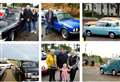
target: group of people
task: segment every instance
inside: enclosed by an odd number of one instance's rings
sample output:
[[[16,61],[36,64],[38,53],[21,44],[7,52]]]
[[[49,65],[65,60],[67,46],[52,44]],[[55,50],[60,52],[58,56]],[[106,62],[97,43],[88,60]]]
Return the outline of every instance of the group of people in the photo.
[[[59,75],[56,77],[59,77],[59,81],[64,81],[64,82],[68,81],[73,82],[77,71],[79,68],[78,66],[79,62],[79,57],[75,51],[71,51],[68,56],[68,53],[67,52],[66,54],[63,48],[61,48],[61,52],[57,55],[55,54],[53,49],[51,49],[49,53],[47,55],[46,62],[48,66],[49,76],[49,81],[55,81],[56,80],[55,75],[59,70]]]
[[[38,18],[39,14],[38,16],[38,10],[35,8],[30,8],[30,5],[27,5],[26,8],[22,8],[21,10],[21,14],[20,18],[23,22],[23,26],[24,26],[26,31],[32,33],[36,33],[37,32],[37,28],[36,23],[38,22]]]

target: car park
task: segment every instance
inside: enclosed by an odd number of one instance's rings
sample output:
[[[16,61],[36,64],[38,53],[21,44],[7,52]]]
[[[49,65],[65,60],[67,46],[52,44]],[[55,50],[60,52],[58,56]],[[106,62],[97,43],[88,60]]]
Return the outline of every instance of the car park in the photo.
[[[23,28],[22,24],[22,20],[20,20],[20,10],[19,9],[17,10],[18,9],[13,9],[13,12],[8,13],[10,14],[5,13],[5,14],[2,18],[1,16],[0,25],[0,40],[5,40],[9,41],[14,40],[18,32],[20,32]]]
[[[103,74],[112,74],[113,76],[118,74],[119,72],[120,74],[120,58],[115,58],[117,59],[112,59],[107,62],[107,64],[101,65],[100,68],[100,73]]]
[[[115,36],[119,36],[120,34],[120,25],[118,20],[112,20],[108,19],[110,20],[106,19],[101,19],[97,21],[96,20],[96,24],[88,26],[84,26],[83,29],[86,34],[86,36],[97,35],[102,35],[109,36],[111,38],[115,38]]]
[[[16,72],[14,74],[17,80],[18,78],[18,81],[38,81],[39,79],[39,70],[38,63],[34,61],[28,60],[19,60],[18,64],[20,64],[15,68],[14,72]]]

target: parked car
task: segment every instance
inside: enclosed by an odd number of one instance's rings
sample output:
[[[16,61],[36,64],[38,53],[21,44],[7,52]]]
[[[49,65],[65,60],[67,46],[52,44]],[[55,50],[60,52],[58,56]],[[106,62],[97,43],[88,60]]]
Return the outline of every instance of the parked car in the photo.
[[[15,11],[8,14],[4,13],[7,14],[3,17],[2,18],[0,21],[0,40],[8,40],[9,41],[14,40],[18,32],[20,32],[23,28],[22,24],[23,26],[22,22],[24,21],[20,20],[20,10],[13,10]]]
[[[48,56],[44,56],[42,53],[41,63],[41,67],[42,75],[47,75],[48,73],[48,67],[46,61],[46,57]]]
[[[54,28],[57,32],[61,33],[62,37],[65,39],[69,39],[70,35],[77,35],[75,34],[79,35],[80,27],[80,23],[79,25],[80,21],[71,16],[69,13],[61,11],[62,10],[53,10],[54,17],[53,18],[53,30]],[[45,14],[43,17],[42,15],[42,20],[44,20]]]
[[[120,73],[120,58],[116,58],[118,59],[112,59],[108,61],[108,63],[100,66],[100,73],[103,74],[107,74],[118,75],[116,74]]]
[[[39,79],[39,70],[38,63],[34,61],[26,60],[21,60],[18,62],[19,64],[15,69],[15,74],[14,72],[15,76],[16,78],[17,76],[18,81],[38,81]]]
[[[6,69],[7,68],[1,67],[0,68],[0,80],[4,77]]]
[[[12,65],[13,64],[11,64],[6,61],[0,61],[0,67],[5,67],[3,68],[10,69]]]
[[[85,34],[86,32],[86,36],[97,35],[102,35],[109,36],[111,38],[115,38],[115,36],[119,36],[120,34],[120,28],[119,21],[117,20],[98,20],[95,25],[88,26],[84,26],[84,29],[83,27]]]

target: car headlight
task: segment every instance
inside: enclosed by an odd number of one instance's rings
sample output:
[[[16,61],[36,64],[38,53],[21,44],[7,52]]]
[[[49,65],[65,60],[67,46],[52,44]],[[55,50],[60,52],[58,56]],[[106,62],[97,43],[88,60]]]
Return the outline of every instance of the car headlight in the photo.
[[[77,32],[78,30],[78,28],[74,28],[73,31],[73,32]]]

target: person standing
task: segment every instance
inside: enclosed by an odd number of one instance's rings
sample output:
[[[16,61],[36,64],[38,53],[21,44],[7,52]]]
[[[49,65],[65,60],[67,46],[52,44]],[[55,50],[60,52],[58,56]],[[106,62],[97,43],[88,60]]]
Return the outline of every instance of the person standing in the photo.
[[[56,59],[56,55],[54,54],[54,50],[53,49],[49,52],[51,53],[48,53],[46,60],[47,66],[48,64],[49,77],[49,81],[52,82],[50,81],[55,81],[55,73],[57,68]]]
[[[33,25],[32,32],[36,34],[37,33],[37,29],[36,24],[38,20],[38,14],[36,10],[37,9],[33,9],[32,11],[33,15],[32,20]]]
[[[33,24],[32,23],[32,19],[33,15],[31,9],[30,8],[30,4],[29,6],[28,4],[24,10],[24,14],[25,22],[25,26],[27,31],[30,32],[32,31]]]
[[[79,58],[77,55],[77,52],[76,54],[73,50],[70,54],[72,55],[70,57],[69,55],[68,62],[68,66],[70,70],[70,82],[73,82],[77,71],[78,70]]]
[[[59,69],[62,69],[63,65],[63,64],[67,63],[68,55],[65,53],[64,48],[61,48],[61,52],[58,54],[57,59],[57,67],[58,65]],[[60,82],[62,79],[62,75],[61,77],[62,71],[60,71]]]
[[[45,32],[46,36],[52,27],[53,25],[53,12],[51,8],[50,7],[48,11],[45,15],[46,21],[47,26],[46,26],[45,30],[46,34]]]
[[[24,31],[25,29],[25,22],[24,11],[24,7],[21,8],[20,16],[21,26],[23,29]]]

